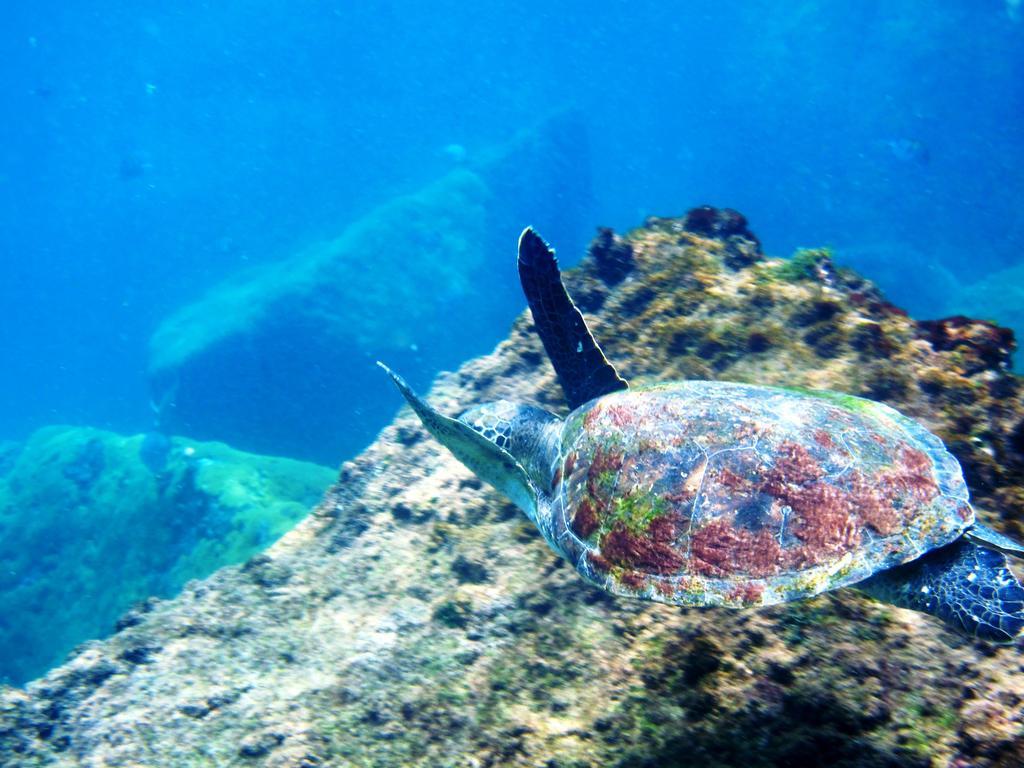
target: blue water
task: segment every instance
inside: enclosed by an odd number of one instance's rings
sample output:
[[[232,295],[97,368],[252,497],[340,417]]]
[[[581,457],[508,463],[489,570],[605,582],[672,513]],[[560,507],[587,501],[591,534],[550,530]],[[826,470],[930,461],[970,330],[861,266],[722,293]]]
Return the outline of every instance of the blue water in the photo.
[[[649,214],[675,215],[703,202],[740,209],[771,254],[786,255],[799,245],[910,249],[964,283],[1024,261],[1024,27],[1001,0],[776,2],[587,3],[564,0],[501,2],[261,2],[42,2],[7,4],[0,32],[0,265],[0,299],[5,309],[0,355],[0,437],[19,439],[46,423],[80,423],[131,433],[151,428],[146,344],[161,319],[242,268],[281,258],[315,240],[334,236],[348,223],[399,193],[414,190],[452,169],[461,150],[470,158],[504,142],[543,113],[571,107],[585,118],[593,195],[588,218],[560,243],[565,261],[574,262],[596,224],[628,228]],[[478,329],[483,348],[502,337],[511,317]]]

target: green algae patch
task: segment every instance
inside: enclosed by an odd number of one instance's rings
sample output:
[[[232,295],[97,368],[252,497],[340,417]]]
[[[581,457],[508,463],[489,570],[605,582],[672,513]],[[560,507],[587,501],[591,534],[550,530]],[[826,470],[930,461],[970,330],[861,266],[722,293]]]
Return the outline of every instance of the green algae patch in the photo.
[[[642,534],[646,532],[652,522],[669,511],[669,505],[666,500],[656,495],[637,490],[615,499],[612,511],[605,522],[603,529],[609,530],[617,523],[622,523],[629,532],[635,534]]]
[[[140,435],[128,437],[90,428],[54,426],[39,430],[17,449],[8,447],[0,478],[0,618],[0,678],[19,683],[43,673],[77,643],[109,633],[120,615],[136,601],[152,596],[171,596],[191,579],[203,578],[224,565],[242,562],[272,543],[302,518],[336,476],[332,469],[293,460],[242,453],[222,444]]]
[[[894,712],[894,723],[899,732],[899,736],[908,749],[925,759],[934,755],[936,745],[951,740],[956,734],[959,723],[958,713],[951,707],[941,702],[933,702],[917,691],[906,696],[901,705]]]
[[[793,386],[781,386],[780,389],[800,395],[818,398],[832,403],[851,412],[872,414],[877,410],[875,404],[863,398],[838,392]]]
[[[815,280],[818,265],[825,261],[831,260],[832,254],[830,250],[826,248],[800,249],[791,257],[778,264],[767,267],[763,272],[772,278],[789,282],[795,282],[805,280]]]

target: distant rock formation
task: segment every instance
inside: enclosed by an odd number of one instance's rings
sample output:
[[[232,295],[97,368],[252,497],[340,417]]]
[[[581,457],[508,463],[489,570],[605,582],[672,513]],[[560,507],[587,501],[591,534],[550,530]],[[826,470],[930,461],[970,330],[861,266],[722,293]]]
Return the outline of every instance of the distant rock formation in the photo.
[[[1020,647],[986,648],[950,634],[932,619],[841,592],[760,611],[694,610],[616,599],[582,582],[506,499],[483,485],[425,433],[407,408],[363,454],[343,467],[337,483],[313,514],[266,552],[124,617],[119,634],[81,647],[66,664],[27,688],[0,693],[0,763],[16,765],[299,766],[770,766],[1007,767],[1024,763],[1024,676]],[[658,218],[621,237],[605,230],[569,283],[618,370],[634,382],[701,377],[837,389],[886,401],[921,420],[946,439],[963,464],[984,521],[1019,537],[1024,533],[1024,401],[1020,379],[1006,370],[1007,336],[988,325],[957,321],[922,328],[857,274],[836,268],[824,251],[803,251],[791,260],[764,259],[746,236],[687,232],[683,218]],[[502,396],[564,409],[553,373],[524,313],[496,350],[437,380],[430,401],[447,413]]]
[[[468,352],[482,352],[501,336],[520,304],[511,254],[524,221],[545,227],[568,243],[585,237],[590,201],[585,135],[580,119],[570,113],[552,119],[422,189],[386,202],[347,227],[336,239],[311,246],[293,256],[238,274],[164,320],[151,338],[149,371],[162,428],[202,439],[219,439],[244,449],[332,463],[351,456],[369,442],[391,414],[390,398],[383,396],[375,360],[385,356],[424,385],[438,368],[457,365]]]
[[[328,468],[291,460],[245,454],[218,443],[201,443],[154,433],[129,437],[83,427],[48,427],[35,432],[24,444],[6,443],[0,451],[0,679],[19,683],[40,675],[59,662],[75,644],[113,632],[117,618],[139,599],[175,595],[188,580],[207,576],[223,565],[242,562],[277,539],[306,514],[335,474]]]

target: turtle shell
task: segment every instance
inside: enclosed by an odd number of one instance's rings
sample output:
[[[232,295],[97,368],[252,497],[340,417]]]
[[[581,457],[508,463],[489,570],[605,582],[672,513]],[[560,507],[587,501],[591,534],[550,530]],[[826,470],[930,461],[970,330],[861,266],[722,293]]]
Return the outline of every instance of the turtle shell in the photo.
[[[889,407],[869,400],[826,392],[695,381],[612,393],[588,403],[571,413],[562,428],[560,454],[553,472],[552,537],[585,578],[612,592],[683,605],[765,606],[852,584],[957,539],[974,520],[960,466],[935,435]]]

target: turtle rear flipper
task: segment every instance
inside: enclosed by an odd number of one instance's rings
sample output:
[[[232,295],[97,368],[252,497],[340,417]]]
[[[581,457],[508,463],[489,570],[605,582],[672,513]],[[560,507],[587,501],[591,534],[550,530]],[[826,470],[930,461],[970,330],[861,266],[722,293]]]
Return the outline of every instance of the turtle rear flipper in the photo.
[[[451,452],[462,463],[479,477],[503,493],[531,518],[535,518],[538,499],[537,491],[524,468],[506,451],[461,421],[443,415],[415,394],[405,380],[382,363],[377,364],[388,374],[428,431]]]
[[[1008,567],[1005,554],[962,537],[950,545],[934,550],[911,562],[877,574],[858,584],[857,588],[882,601],[934,615],[962,633],[993,643],[1012,643],[1024,626],[1024,589]]]
[[[601,395],[629,388],[607,360],[588,329],[581,313],[572,301],[563,285],[554,252],[532,228],[528,227],[523,232],[519,241],[518,269],[522,286],[531,310],[536,328],[572,410]]]
[[[976,543],[1018,558],[1024,558],[1024,545],[982,524],[977,523],[965,531],[965,536]]]

